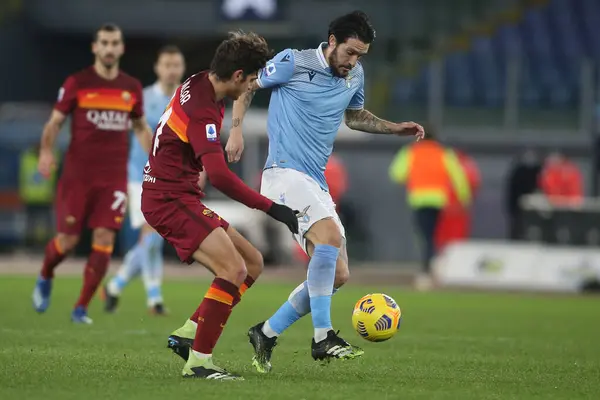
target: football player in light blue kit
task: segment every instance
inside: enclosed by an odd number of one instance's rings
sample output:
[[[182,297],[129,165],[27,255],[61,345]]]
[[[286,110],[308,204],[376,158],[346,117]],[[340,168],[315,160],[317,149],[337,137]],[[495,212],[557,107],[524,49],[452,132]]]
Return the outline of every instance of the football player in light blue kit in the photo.
[[[314,329],[312,344],[312,357],[316,360],[335,358],[352,358],[362,355],[364,351],[350,345],[333,331],[330,315],[331,298],[334,291],[346,282],[349,276],[344,228],[337,214],[325,180],[324,172],[337,133],[345,114],[347,125],[352,129],[379,134],[416,135],[418,140],[424,136],[423,128],[414,122],[394,123],[382,120],[364,109],[364,70],[358,59],[367,53],[376,34],[366,15],[359,10],[336,19],[329,26],[328,41],[317,48],[302,51],[287,49],[276,55],[261,72],[257,81],[258,88],[272,88],[267,125],[269,144],[268,156],[262,177],[261,193],[272,200],[301,211],[299,224],[300,232],[295,238],[311,258],[308,267],[307,279],[292,292],[288,299],[271,318],[251,328],[248,334],[255,351],[253,363],[259,372],[268,372],[271,367],[270,359],[277,336],[303,316],[311,312]],[[234,103],[232,131],[226,149],[230,161],[237,162],[242,152],[241,121],[253,95],[249,93]]]
[[[162,251],[164,243],[162,237],[147,224],[141,211],[141,199],[143,170],[148,158],[148,153],[142,149],[137,140],[132,140],[128,168],[129,179],[128,190],[129,213],[131,224],[134,229],[140,229],[140,237],[138,242],[126,255],[123,263],[118,272],[105,287],[105,311],[110,312],[115,311],[120,294],[124,288],[135,275],[141,272],[147,295],[147,305],[152,313],[162,316],[165,312],[161,290],[163,266],[163,260]],[[158,125],[159,120],[175,91],[180,84],[185,70],[184,56],[176,46],[165,46],[159,50],[158,56],[155,66],[155,72],[158,78],[156,83],[145,88],[143,93],[145,112],[148,122],[153,129]]]

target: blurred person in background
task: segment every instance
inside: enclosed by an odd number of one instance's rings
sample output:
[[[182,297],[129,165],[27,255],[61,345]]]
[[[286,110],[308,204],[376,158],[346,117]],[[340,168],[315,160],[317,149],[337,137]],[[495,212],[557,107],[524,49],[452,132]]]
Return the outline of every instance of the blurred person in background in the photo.
[[[329,192],[336,206],[336,210],[339,215],[340,209],[340,205],[342,198],[347,191],[348,187],[348,178],[346,169],[342,161],[332,153],[326,166],[325,173],[325,179],[329,188]],[[294,255],[298,261],[305,263],[309,261],[310,259],[301,246],[296,243]]]
[[[474,159],[469,156],[464,152],[455,149],[455,152],[468,180],[471,197],[466,205],[462,203],[452,185],[449,185],[449,198],[446,206],[441,213],[435,235],[435,247],[438,254],[444,247],[453,242],[467,239],[470,235],[471,221],[471,205],[480,185],[481,181],[480,171]]]
[[[523,196],[535,193],[538,189],[538,183],[541,167],[538,156],[533,150],[529,149],[516,158],[508,174],[507,181],[505,206],[509,219],[509,239],[514,240],[519,238],[522,214],[520,204],[520,200]]]
[[[583,178],[582,173],[578,165],[572,161],[565,155],[557,151],[550,154],[545,160],[538,180],[539,188],[551,204],[556,205],[576,205],[581,204],[584,195],[583,190]]]
[[[129,215],[133,229],[140,229],[140,235],[138,243],[125,254],[123,263],[116,274],[104,288],[105,308],[106,312],[114,312],[117,307],[120,294],[125,287],[134,276],[141,272],[147,298],[147,306],[151,312],[157,315],[162,315],[166,313],[161,290],[163,270],[163,238],[147,224],[141,210],[141,199],[143,172],[144,167],[148,160],[148,153],[136,138],[132,138],[129,157],[128,170],[128,195]],[[185,62],[183,54],[176,46],[168,45],[159,50],[154,69],[158,79],[154,84],[145,88],[143,92],[144,100],[144,112],[149,124],[153,129],[157,126],[162,115],[175,91],[180,84],[185,70]]]
[[[409,206],[413,211],[416,224],[419,230],[423,245],[422,264],[422,271],[416,282],[417,288],[425,290],[432,286],[431,267],[431,262],[435,254],[435,235],[442,212],[448,205],[453,191],[462,207],[467,207],[471,200],[471,193],[467,176],[455,152],[451,149],[444,146],[436,140],[435,132],[429,127],[426,140],[403,146],[394,159],[389,168],[390,179],[397,184],[406,185]]]
[[[26,150],[21,154],[19,170],[19,193],[21,201],[25,205],[26,215],[26,221],[25,244],[27,247],[36,245],[40,242],[48,240],[51,233],[52,218],[51,213],[51,207],[55,194],[57,175],[57,171],[54,169],[46,180],[38,170],[40,146],[36,145]],[[58,151],[54,155],[55,160],[58,160]]]
[[[144,117],[142,87],[139,81],[119,69],[119,61],[124,52],[124,40],[120,28],[113,24],[105,24],[95,32],[92,45],[95,61],[93,65],[68,77],[58,93],[58,98],[50,117],[43,130],[38,168],[43,177],[49,178],[55,168],[54,144],[67,116],[71,114],[71,141],[65,157],[55,203],[56,211],[57,235],[46,246],[43,264],[32,295],[34,309],[41,314],[49,307],[55,269],[77,245],[85,223],[92,231],[92,249],[85,266],[82,289],[71,316],[72,322],[92,324],[87,312],[88,306],[107,271],[112,253],[117,230],[121,227],[127,204],[127,170],[130,125],[145,151],[149,151],[152,133]]]

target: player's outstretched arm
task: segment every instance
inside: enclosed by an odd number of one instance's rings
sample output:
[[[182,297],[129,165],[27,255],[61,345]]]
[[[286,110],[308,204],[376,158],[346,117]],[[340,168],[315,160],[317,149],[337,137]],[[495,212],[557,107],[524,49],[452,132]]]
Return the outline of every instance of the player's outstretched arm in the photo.
[[[50,176],[52,169],[56,166],[53,152],[55,143],[63,124],[66,119],[66,115],[54,108],[49,119],[44,126],[40,146],[40,153],[38,167],[39,172],[46,178]]]
[[[298,231],[298,224],[297,211],[292,210],[286,206],[275,203],[260,194],[249,187],[238,177],[234,173],[230,171],[225,161],[223,153],[217,152],[210,152],[201,156],[201,160],[206,172],[211,185],[229,197],[244,204],[249,207],[263,211],[273,218],[287,225],[291,232],[297,235]]]
[[[381,119],[364,108],[362,109],[350,109],[346,110],[345,115],[346,124],[350,129],[377,134],[390,134],[402,136],[410,136],[415,135],[418,141],[423,138],[425,134],[423,127],[415,122],[409,122],[395,123]]]
[[[151,129],[144,116],[140,117],[141,118],[132,119],[132,125],[133,131],[145,152],[150,152],[151,144],[153,133]]]

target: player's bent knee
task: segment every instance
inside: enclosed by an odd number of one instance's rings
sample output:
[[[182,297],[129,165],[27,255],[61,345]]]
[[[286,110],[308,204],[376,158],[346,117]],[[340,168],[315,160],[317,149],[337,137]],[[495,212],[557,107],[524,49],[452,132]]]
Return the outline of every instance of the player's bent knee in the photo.
[[[57,237],[58,242],[61,249],[64,253],[69,253],[73,251],[75,249],[79,242],[79,236],[77,235],[58,234]]]
[[[330,218],[326,218],[315,223],[305,235],[306,239],[313,243],[315,245],[329,245],[340,249],[343,243],[343,238],[339,229],[339,228],[334,220]]]
[[[253,276],[251,277],[255,279],[259,277],[262,272],[264,268],[264,262],[262,254],[256,249],[254,249],[244,257],[248,275]]]
[[[98,228],[93,231],[93,235],[92,242],[95,245],[101,246],[105,246],[109,247],[114,245],[115,237],[115,232],[111,230],[102,228]]]
[[[217,276],[227,280],[238,286],[240,286],[245,280],[247,276],[247,269],[244,263],[240,257],[240,261],[223,267],[221,273],[217,275]]]
[[[226,259],[221,260],[217,261],[216,276],[224,279],[229,281],[238,286],[240,286],[245,280],[247,276],[247,270],[246,265],[243,259],[239,253],[236,252]]]
[[[261,253],[245,238],[233,227],[229,226],[227,233],[238,253],[240,254],[244,261],[247,269],[247,273],[255,280],[260,276],[264,267],[264,261]]]

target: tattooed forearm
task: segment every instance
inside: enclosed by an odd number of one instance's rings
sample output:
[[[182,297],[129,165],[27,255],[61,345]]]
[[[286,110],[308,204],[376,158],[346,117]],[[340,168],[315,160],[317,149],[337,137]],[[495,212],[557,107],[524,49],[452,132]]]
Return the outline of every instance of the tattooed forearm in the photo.
[[[364,109],[359,110],[346,110],[345,114],[346,120],[346,125],[353,130],[359,130],[365,132],[380,134],[389,134],[394,133],[394,123],[381,119],[377,117],[370,112]]]
[[[255,93],[254,89],[243,94],[239,99],[235,100],[233,104],[232,119],[232,127],[237,128],[235,127],[240,127],[243,120],[244,116],[250,105]]]
[[[249,107],[251,103],[256,92],[254,91],[248,91],[244,97],[244,105],[247,109]]]

